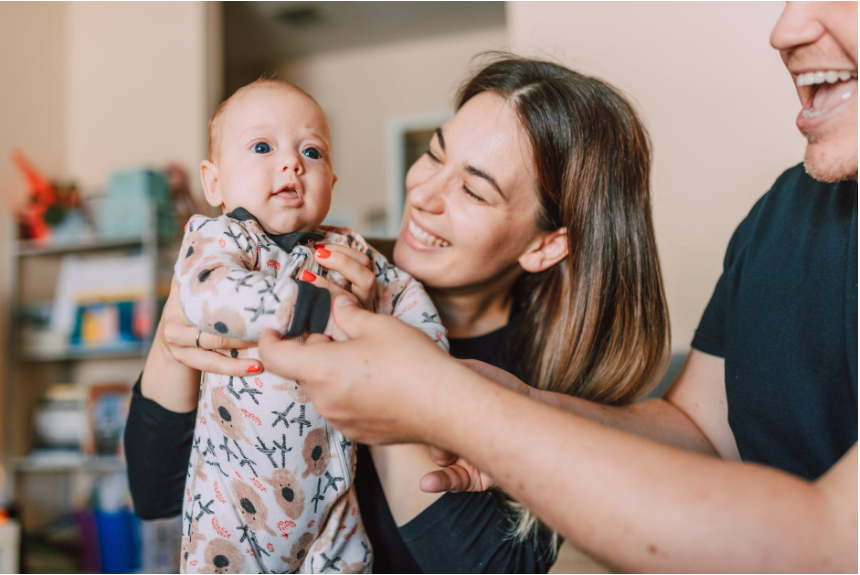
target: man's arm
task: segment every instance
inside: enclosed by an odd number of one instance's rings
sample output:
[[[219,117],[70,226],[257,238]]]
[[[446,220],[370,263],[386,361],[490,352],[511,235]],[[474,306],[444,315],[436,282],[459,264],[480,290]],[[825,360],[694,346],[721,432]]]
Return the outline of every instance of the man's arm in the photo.
[[[770,468],[706,457],[626,433],[528,399],[492,383],[442,353],[422,335],[391,318],[362,312],[341,297],[334,308],[336,321],[352,341],[301,345],[265,331],[260,341],[261,356],[269,371],[300,380],[320,413],[352,439],[368,443],[423,441],[463,455],[493,476],[503,488],[579,548],[625,571],[857,571],[857,445],[824,478],[813,484]]]
[[[539,390],[526,385],[514,376],[500,369],[480,362],[469,361],[463,362],[481,375],[543,403],[608,426],[676,447],[709,455],[718,454],[725,458],[739,460],[735,440],[729,425],[724,376],[724,360],[693,349],[690,353],[684,365],[664,399],[654,399],[623,406],[611,406],[599,404],[565,394]]]
[[[494,477],[501,486],[579,548],[622,570],[651,571],[857,571],[857,445],[823,478],[814,485],[782,472],[755,465],[722,461],[668,447],[530,401],[481,381],[466,381],[456,376],[458,392],[436,391],[453,399],[444,405],[446,426],[440,420],[428,421],[424,439],[463,454]],[[438,383],[443,386],[454,379],[451,375]]]

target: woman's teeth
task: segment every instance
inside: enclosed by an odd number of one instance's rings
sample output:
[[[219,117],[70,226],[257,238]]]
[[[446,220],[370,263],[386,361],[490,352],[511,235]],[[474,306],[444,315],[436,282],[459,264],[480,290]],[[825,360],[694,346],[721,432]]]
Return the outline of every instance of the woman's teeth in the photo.
[[[827,70],[825,71],[818,71],[799,74],[796,79],[796,86],[803,86],[827,83],[833,84],[839,81],[846,81],[852,78],[857,78],[857,72]]]
[[[415,238],[429,246],[436,247],[446,247],[450,246],[450,243],[431,234],[419,227],[410,220],[408,223],[408,228],[410,232]]]

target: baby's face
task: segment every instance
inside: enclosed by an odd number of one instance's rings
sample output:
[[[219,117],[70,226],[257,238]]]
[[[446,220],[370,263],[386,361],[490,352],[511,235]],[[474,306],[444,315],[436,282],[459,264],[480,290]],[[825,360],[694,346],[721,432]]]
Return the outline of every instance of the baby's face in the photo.
[[[237,95],[228,105],[221,119],[220,141],[214,165],[204,161],[202,171],[208,199],[213,205],[222,205],[227,212],[242,206],[256,217],[267,232],[277,234],[312,230],[322,223],[330,207],[332,189],[336,179],[332,170],[329,126],[324,113],[314,101],[297,90],[282,86],[261,86]],[[207,163],[214,174],[207,183]]]

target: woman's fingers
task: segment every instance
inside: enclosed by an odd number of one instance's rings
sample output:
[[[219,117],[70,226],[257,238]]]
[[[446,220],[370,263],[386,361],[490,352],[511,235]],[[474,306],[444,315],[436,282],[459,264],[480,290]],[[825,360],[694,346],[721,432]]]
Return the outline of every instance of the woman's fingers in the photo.
[[[256,375],[263,372],[263,365],[259,360],[236,358],[211,351],[193,348],[180,348],[173,350],[174,358],[184,365],[202,371],[236,377],[246,377]]]
[[[178,285],[174,279],[171,285],[171,290],[163,311],[161,320],[162,340],[169,353],[177,362],[194,369],[233,376],[245,376],[262,372],[264,368],[259,360],[238,358],[240,349],[252,348],[257,343],[222,337],[199,331],[199,349],[198,345],[198,329],[188,322],[179,302]],[[224,355],[211,350],[219,349],[230,355]]]
[[[199,330],[194,326],[187,323],[183,324],[179,324],[175,322],[166,322],[164,326],[164,338],[167,343],[174,346],[190,347],[197,348],[197,334]],[[251,348],[256,346],[256,342],[227,338],[201,331],[199,339],[199,348],[203,350],[211,350],[218,349],[222,350],[243,349]]]
[[[307,271],[303,271],[299,276],[301,280],[312,284],[317,287],[327,289],[331,292],[332,301],[341,295],[347,296],[351,294],[339,286],[322,277]]]
[[[347,280],[351,283],[352,293],[357,297],[364,308],[373,311],[376,292],[376,280],[375,275],[371,268],[372,262],[367,255],[354,249],[342,246],[326,244],[317,246],[316,259],[317,263],[328,269],[339,272]]]

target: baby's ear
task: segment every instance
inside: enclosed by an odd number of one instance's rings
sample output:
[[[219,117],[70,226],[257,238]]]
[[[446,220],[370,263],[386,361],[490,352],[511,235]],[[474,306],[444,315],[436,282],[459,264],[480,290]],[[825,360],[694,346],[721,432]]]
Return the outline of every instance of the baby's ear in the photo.
[[[200,166],[202,183],[206,200],[212,207],[219,207],[223,205],[223,199],[220,186],[218,167],[208,160],[203,160]]]

